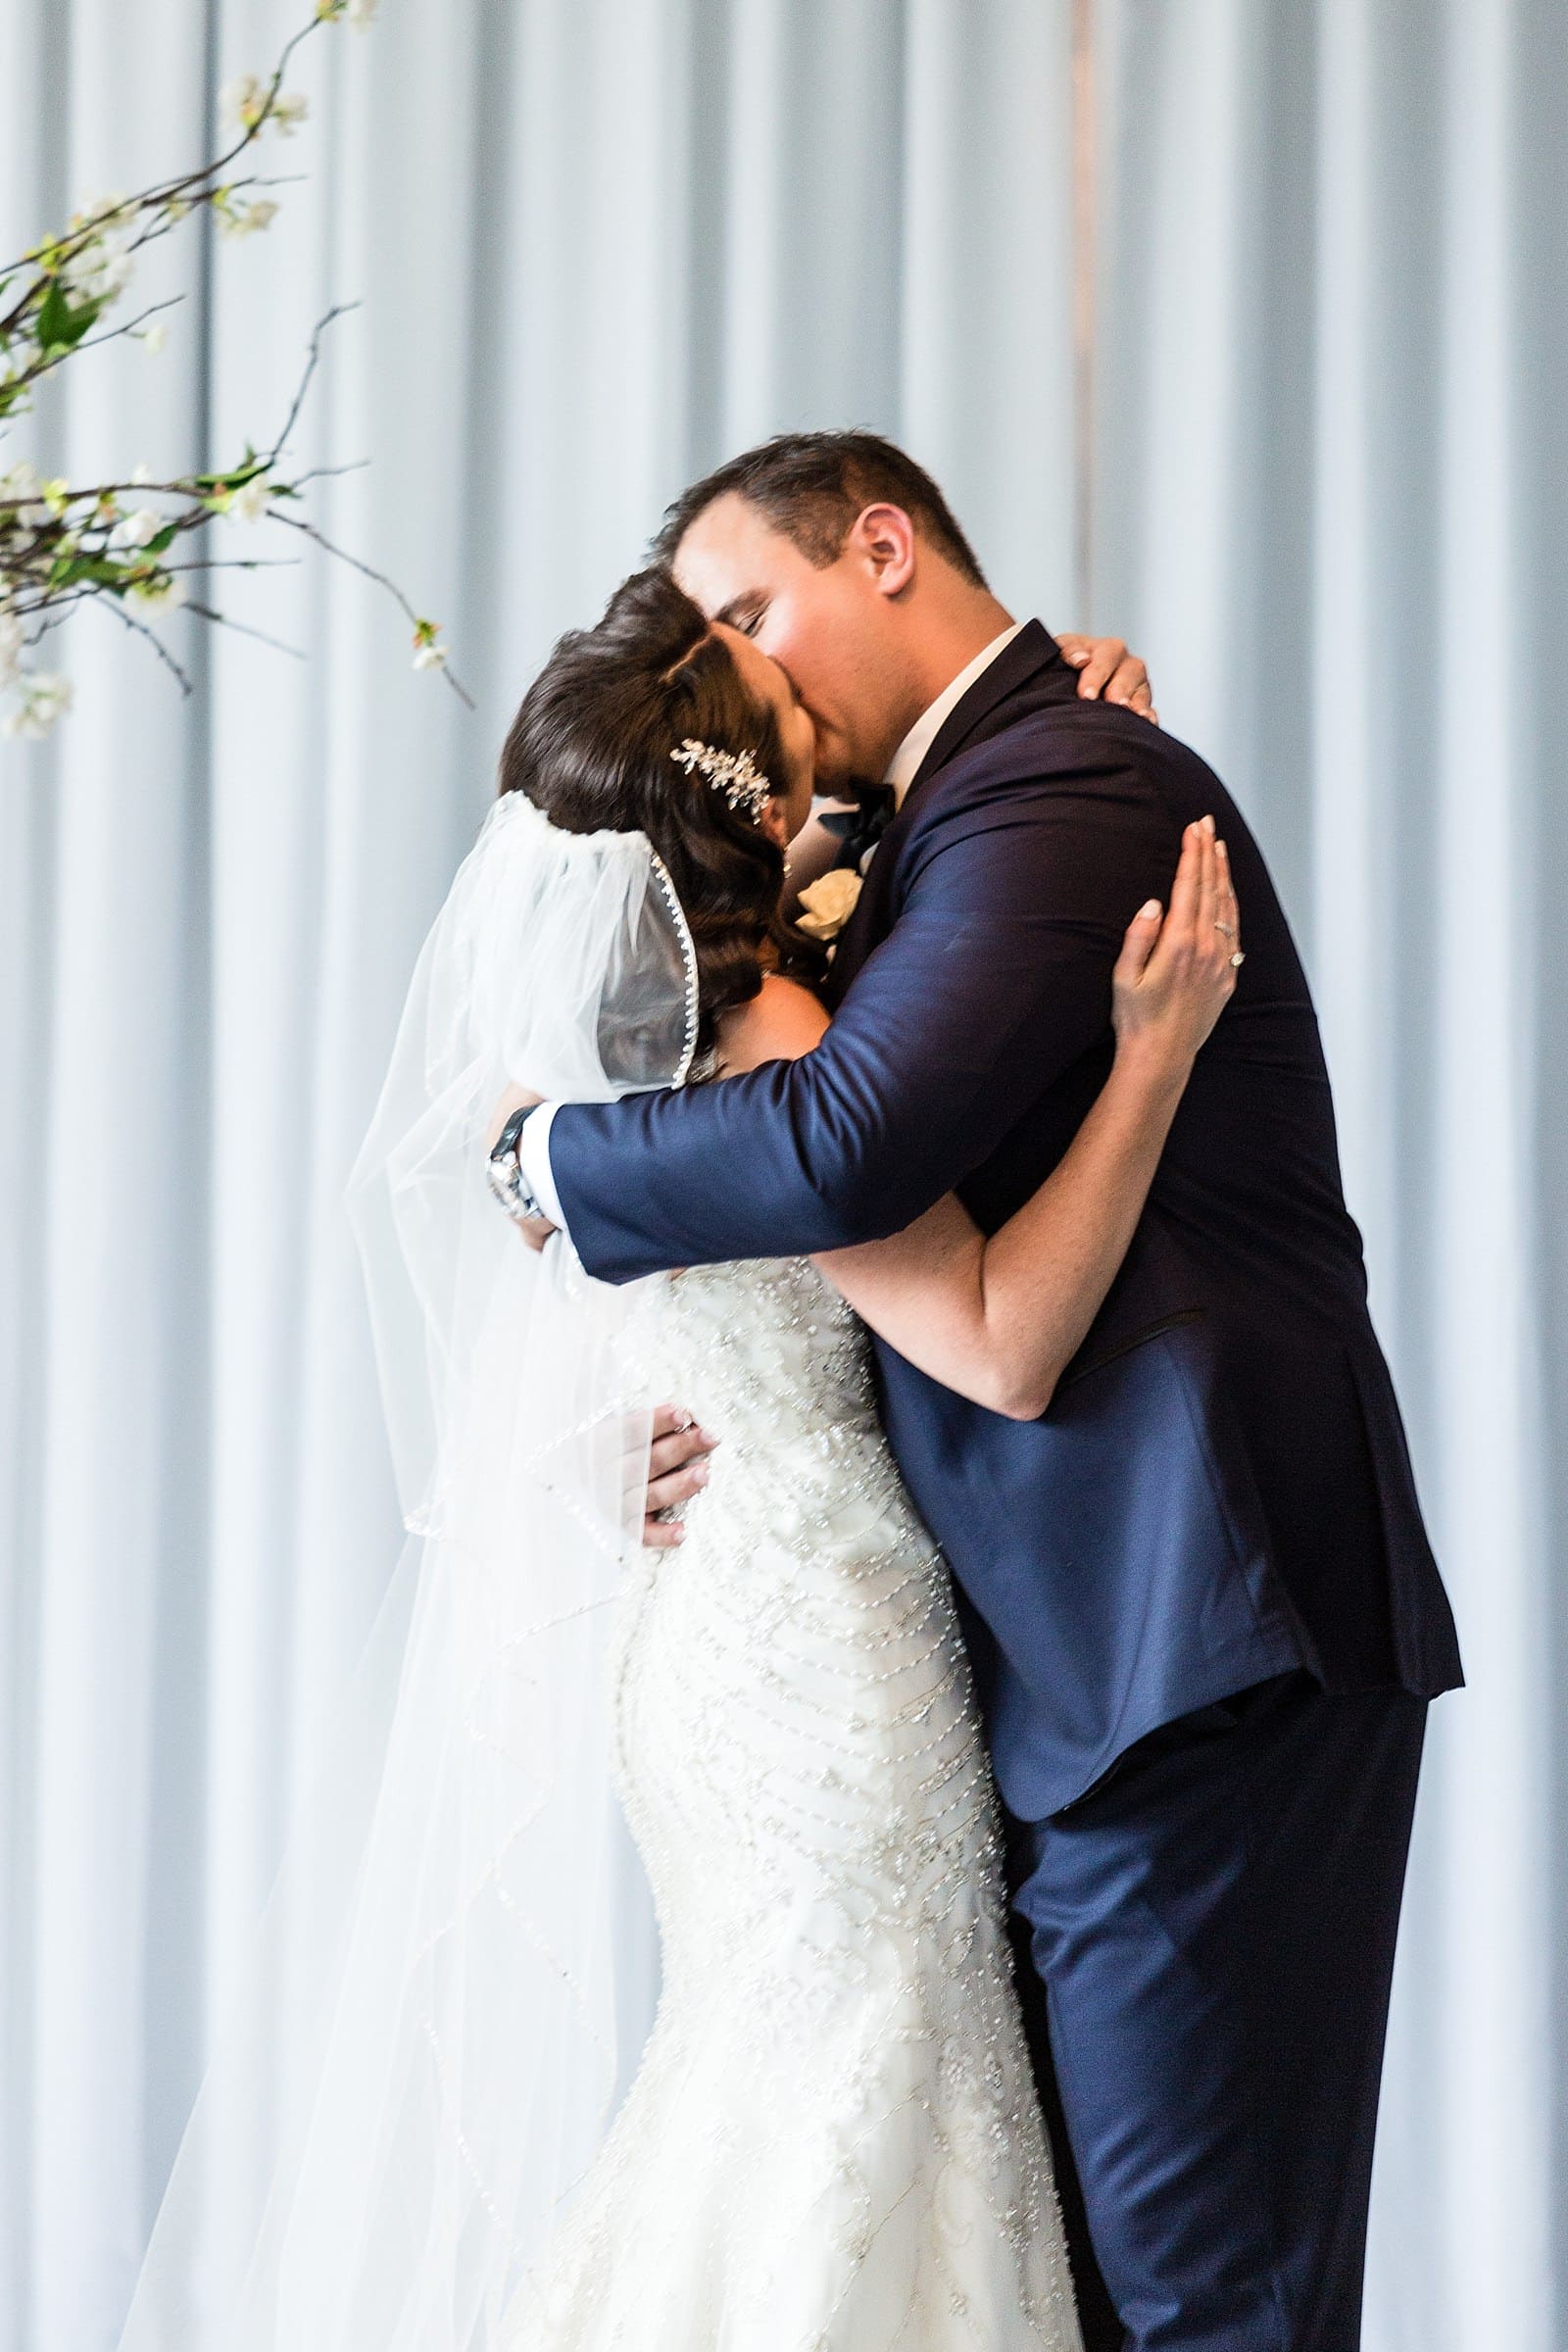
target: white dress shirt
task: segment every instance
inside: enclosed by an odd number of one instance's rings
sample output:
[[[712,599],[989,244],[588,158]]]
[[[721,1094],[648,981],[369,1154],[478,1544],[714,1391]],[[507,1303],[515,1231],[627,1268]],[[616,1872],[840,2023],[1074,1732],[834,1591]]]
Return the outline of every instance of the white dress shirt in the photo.
[[[896,806],[901,806],[942,725],[969,690],[1025,625],[1020,621],[1005,628],[981,651],[923,712],[895,751],[883,780],[893,791]]]
[[[884,777],[900,807],[942,725],[971,687],[1024,626],[1019,621],[998,634],[954,679],[918,718],[895,751]],[[539,1107],[523,1126],[519,1147],[519,1160],[524,1183],[550,1221],[564,1230],[565,1222],[551,1168],[549,1142],[556,1104],[547,1102]]]

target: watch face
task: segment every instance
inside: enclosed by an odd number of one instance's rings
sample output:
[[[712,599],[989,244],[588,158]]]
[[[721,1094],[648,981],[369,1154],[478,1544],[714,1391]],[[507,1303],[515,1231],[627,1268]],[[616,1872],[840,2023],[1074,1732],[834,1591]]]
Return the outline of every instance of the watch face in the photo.
[[[515,1152],[522,1127],[529,1113],[527,1107],[512,1113],[502,1128],[490,1153],[491,1161],[497,1161],[503,1159]]]
[[[520,1221],[537,1216],[540,1212],[524,1182],[517,1148],[521,1130],[533,1106],[526,1106],[509,1117],[490,1152],[485,1171],[490,1188],[496,1200],[509,1215]]]

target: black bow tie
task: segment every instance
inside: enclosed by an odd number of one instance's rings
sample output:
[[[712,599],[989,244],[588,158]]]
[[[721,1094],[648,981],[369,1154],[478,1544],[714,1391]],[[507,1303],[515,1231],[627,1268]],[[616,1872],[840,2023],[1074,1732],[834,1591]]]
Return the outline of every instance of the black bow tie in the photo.
[[[860,871],[895,813],[895,798],[890,787],[879,785],[858,788],[856,808],[825,814],[821,821],[827,829],[839,837],[841,846],[834,861],[834,868]]]

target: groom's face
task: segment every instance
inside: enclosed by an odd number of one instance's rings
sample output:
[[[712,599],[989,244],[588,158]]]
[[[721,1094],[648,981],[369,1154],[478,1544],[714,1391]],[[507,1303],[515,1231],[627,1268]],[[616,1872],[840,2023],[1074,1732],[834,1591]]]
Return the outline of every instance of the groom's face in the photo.
[[[815,730],[817,788],[830,792],[857,780],[878,781],[909,722],[904,648],[867,567],[851,552],[820,567],[739,495],[727,492],[700,514],[681,539],[673,561],[676,579],[710,617],[739,629],[785,670]]]

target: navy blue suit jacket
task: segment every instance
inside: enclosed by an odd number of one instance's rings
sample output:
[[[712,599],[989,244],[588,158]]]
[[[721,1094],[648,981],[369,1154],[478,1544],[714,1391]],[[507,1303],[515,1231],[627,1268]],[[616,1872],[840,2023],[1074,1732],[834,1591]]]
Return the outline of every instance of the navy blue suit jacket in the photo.
[[[1187,822],[1211,810],[1230,847],[1248,952],[1237,993],[1197,1063],[1125,1263],[1047,1414],[1032,1424],[1001,1418],[946,1390],[877,1343],[883,1419],[905,1476],[957,1581],[1000,1788],[1017,1815],[1038,1819],[1077,1798],[1137,1739],[1178,1715],[1277,1673],[1304,1666],[1330,1690],[1394,1686],[1430,1695],[1461,1680],[1453,1622],[1421,1521],[1400,1417],[1368,1311],[1360,1238],[1343,1200],[1330,1090],[1308,988],[1282,910],[1247,823],[1211,771],[1187,748],[1128,711],[1083,700],[1051,636],[1029,623],[952,712],[878,850],[836,958],[834,1026],[812,1054],[710,1087],[560,1109],[552,1133],[552,1166],[574,1244],[591,1272],[617,1281],[674,1265],[818,1251],[897,1231],[953,1188],[989,1232],[1028,1199],[1065,1151],[1109,1068],[1110,971],[1129,918],[1146,898],[1167,896]]]

